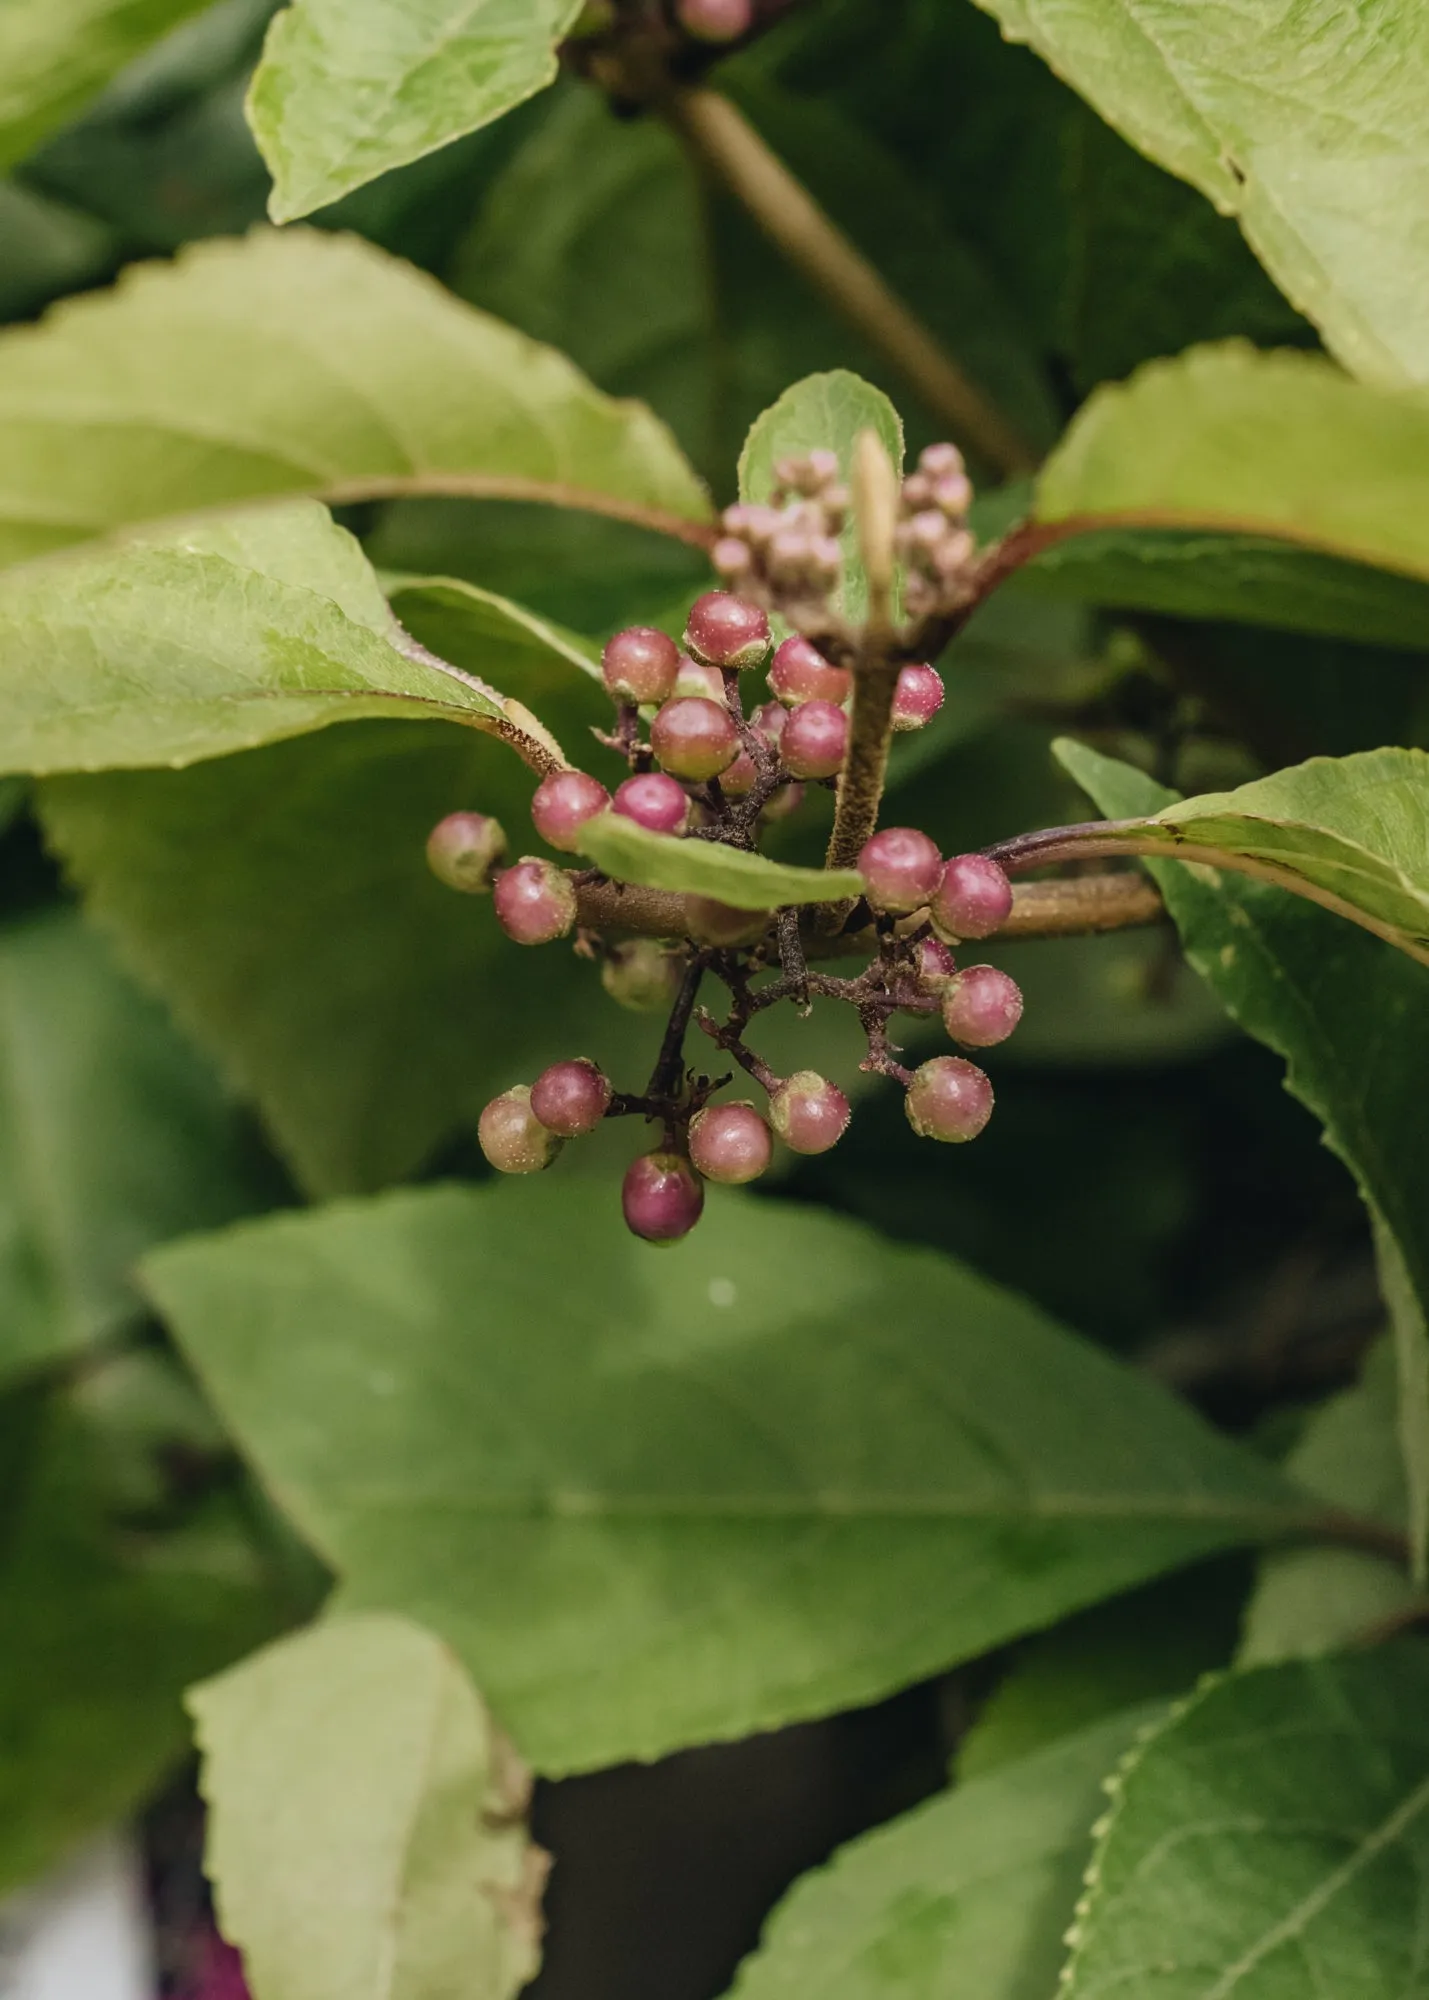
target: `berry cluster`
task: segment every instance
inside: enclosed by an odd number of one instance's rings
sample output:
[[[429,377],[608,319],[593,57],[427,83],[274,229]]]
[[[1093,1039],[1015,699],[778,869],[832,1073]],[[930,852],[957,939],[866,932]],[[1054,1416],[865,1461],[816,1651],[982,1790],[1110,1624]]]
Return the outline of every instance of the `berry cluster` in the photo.
[[[660,1147],[633,1162],[624,1182],[624,1217],[635,1234],[658,1244],[685,1236],[701,1215],[704,1182],[745,1185],[770,1167],[776,1135],[795,1154],[820,1155],[841,1140],[852,1113],[839,1086],[809,1069],[777,1077],[744,1039],[751,1021],[785,1000],[805,1011],[814,995],[854,1006],[869,1043],[863,1068],[901,1081],[910,1125],[923,1137],[961,1143],[981,1132],[994,1106],[989,1078],[964,1056],[940,1056],[908,1071],[888,1035],[893,1015],[940,1016],[951,1041],[968,1050],[1002,1043],[1020,1020],[1022,996],[1008,975],[986,964],[959,968],[950,946],[992,935],[1010,916],[1012,888],[998,863],[976,852],[945,859],[927,836],[911,827],[875,831],[857,857],[864,893],[855,906],[752,912],[691,895],[674,904],[670,936],[606,940],[582,914],[582,903],[611,888],[596,870],[568,870],[537,856],[505,864],[507,837],[490,817],[465,811],[447,816],[431,833],[427,857],[440,880],[467,892],[491,890],[500,925],[519,944],[540,944],[573,934],[582,955],[600,958],[606,991],[637,1011],[671,1010],[659,1057],[643,1094],[619,1093],[591,1060],[567,1059],[493,1100],[481,1115],[478,1138],[491,1165],[508,1174],[543,1171],[565,1145],[615,1116],[638,1116],[661,1129]],[[729,510],[749,557],[746,594],[709,591],[691,607],[682,650],[661,630],[636,626],[616,634],[604,648],[601,673],[615,707],[615,727],[599,736],[630,768],[614,793],[584,771],[559,767],[542,778],[530,808],[537,833],[556,851],[578,854],[587,821],[612,812],[658,834],[753,850],[764,825],[796,809],[808,784],[834,785],[846,761],[854,674],[797,632],[775,648],[767,612],[808,606],[812,578],[831,580],[845,498],[831,453],[781,466],[781,491],[799,497],[782,508]],[[713,1101],[733,1074],[712,1077],[686,1067],[683,1042],[692,1023],[756,1083],[766,1103]],[[892,726],[918,729],[939,710],[943,684],[932,667],[915,662],[900,667]],[[926,489],[939,491],[944,522],[967,505],[951,490],[962,465],[952,447],[933,447],[904,490],[912,524]],[[852,979],[812,969],[808,959],[864,951],[869,961]],[[730,1003],[720,1016],[696,1005],[707,975],[726,987]],[[770,697],[745,712],[745,677],[763,667]],[[737,567],[723,542],[725,573]],[[937,552],[930,533],[917,547]]]

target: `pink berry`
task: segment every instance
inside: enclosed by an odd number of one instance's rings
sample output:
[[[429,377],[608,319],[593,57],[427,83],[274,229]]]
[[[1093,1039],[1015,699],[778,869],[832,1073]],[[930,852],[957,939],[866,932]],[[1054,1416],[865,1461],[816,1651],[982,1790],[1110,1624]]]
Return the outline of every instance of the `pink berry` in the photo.
[[[877,911],[905,914],[927,903],[938,888],[942,873],[942,858],[931,838],[912,828],[887,828],[872,836],[860,852],[857,865],[864,879],[869,904]]]
[[[899,732],[922,728],[938,713],[944,701],[944,686],[941,678],[931,666],[911,663],[901,669],[896,683],[892,716],[892,727]]]
[[[693,659],[686,653],[681,653],[674,694],[681,696],[701,696],[727,707],[727,695],[722,671],[718,668]]]
[[[524,1085],[507,1091],[489,1102],[481,1114],[478,1125],[479,1144],[487,1160],[500,1172],[511,1174],[529,1174],[541,1171],[550,1165],[561,1150],[562,1140],[538,1120],[531,1108],[531,1090]]]
[[[690,1127],[691,1163],[704,1178],[727,1185],[744,1185],[766,1172],[772,1158],[772,1137],[768,1124],[747,1101],[711,1106],[697,1114]]]
[[[655,1244],[669,1244],[686,1236],[698,1222],[704,1205],[704,1188],[686,1160],[672,1153],[656,1152],[633,1160],[624,1178],[621,1198],[625,1220],[632,1233]]]
[[[784,1082],[771,1096],[770,1115],[775,1131],[792,1151],[806,1155],[822,1154],[836,1144],[846,1131],[852,1112],[845,1094],[835,1085],[814,1071],[799,1071]]]
[[[1012,909],[1012,884],[998,864],[982,854],[972,853],[952,857],[946,864],[930,912],[934,930],[947,941],[985,937],[997,931],[1006,921]]]
[[[772,747],[778,747],[787,719],[787,710],[777,701],[771,701],[756,709],[750,719],[751,727]]]
[[[748,32],[753,20],[753,0],[678,0],[677,15],[681,27],[694,38],[714,44],[721,44],[735,41]]]
[[[679,649],[665,633],[651,627],[630,627],[616,634],[607,643],[602,654],[602,670],[605,684],[612,697],[619,701],[641,704],[664,701],[674,688],[679,666]]]
[[[848,720],[843,710],[826,700],[812,698],[791,710],[779,744],[782,761],[792,776],[805,779],[816,779],[836,776],[842,767],[848,741]]]
[[[973,965],[956,976],[943,993],[943,1021],[950,1039],[973,1048],[992,1047],[1006,1040],[1016,1028],[1023,1013],[1023,997],[1016,983],[1002,971],[989,965]]]
[[[497,820],[474,812],[456,812],[445,817],[431,832],[426,845],[427,862],[434,875],[448,887],[467,893],[487,893],[492,889],[493,871],[507,851],[507,836]]]
[[[672,774],[690,781],[702,781],[719,775],[737,758],[740,746],[737,728],[727,708],[703,697],[676,697],[662,706],[651,725],[651,745],[660,764]]]
[[[956,960],[947,946],[934,938],[924,938],[915,946],[914,963],[919,984],[926,992],[938,994],[945,990],[948,984],[956,975]]]
[[[727,592],[715,591],[702,595],[691,608],[685,632],[685,644],[696,659],[717,667],[748,668],[759,665],[767,653],[771,639],[767,616],[759,606]]]
[[[632,776],[618,787],[613,800],[613,810],[648,830],[668,834],[683,833],[688,822],[689,800],[682,787],[670,776],[653,772]]]
[[[805,797],[805,787],[800,783],[795,782],[780,786],[765,803],[760,816],[765,823],[775,824],[789,817],[799,809]]]
[[[765,911],[752,911],[728,905],[715,899],[688,894],[685,899],[685,917],[690,934],[699,942],[720,947],[727,947],[755,941],[763,935],[770,923],[770,914]]]
[[[785,640],[776,651],[769,670],[770,688],[781,703],[792,706],[814,699],[843,704],[851,692],[852,678],[849,671],[830,664],[808,639],[797,635]]]
[[[588,1059],[580,1058],[557,1063],[547,1068],[530,1089],[530,1105],[533,1113],[545,1128],[563,1139],[583,1136],[594,1130],[603,1120],[612,1098],[611,1086],[599,1067]]]
[[[532,800],[531,813],[536,830],[548,844],[564,852],[578,851],[579,830],[584,823],[611,806],[610,794],[598,780],[579,770],[565,770],[548,774],[538,787]]]
[[[744,798],[753,790],[759,775],[753,760],[747,751],[741,750],[735,761],[719,776],[722,789],[729,798]]]
[[[498,876],[494,889],[495,915],[508,936],[523,946],[551,942],[569,933],[576,921],[577,895],[567,874],[552,862],[527,856]]]
[[[977,1137],[990,1119],[994,1103],[992,1086],[985,1073],[969,1062],[959,1057],[938,1057],[926,1063],[915,1072],[905,1100],[906,1113],[913,1130],[921,1137],[952,1143],[962,1143]]]
[[[640,1014],[666,1011],[678,992],[683,974],[683,962],[679,955],[653,940],[637,938],[621,942],[610,950],[602,965],[601,976],[604,989],[619,1005]]]

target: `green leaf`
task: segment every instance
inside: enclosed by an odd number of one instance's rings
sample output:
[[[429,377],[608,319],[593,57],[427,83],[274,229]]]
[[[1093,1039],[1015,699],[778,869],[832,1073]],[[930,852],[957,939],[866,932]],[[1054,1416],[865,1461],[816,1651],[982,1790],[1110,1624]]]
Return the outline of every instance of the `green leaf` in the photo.
[[[616,812],[605,812],[580,829],[580,852],[614,880],[715,898],[735,908],[759,911],[790,905],[838,901],[863,894],[863,879],[856,870],[820,870],[776,862],[764,856],[696,839],[683,839],[651,832]]]
[[[355,239],[299,230],[261,231],[242,240],[199,244],[169,264],[136,267],[114,291],[68,302],[40,324],[0,335],[0,561],[13,561],[137,521],[304,491],[342,500],[419,491],[541,500],[593,508],[699,540],[709,515],[708,498],[666,431],[646,410],[601,396],[564,358],[458,302],[426,276]]]
[[[1201,1553],[1290,1529],[1304,1505],[1279,1477],[1140,1379],[953,1262],[884,1242],[840,1217],[716,1193],[689,1243],[657,1258],[620,1228],[616,1205],[558,1172],[537,1185],[407,1192],[166,1247],[145,1264],[149,1288],[259,1472],[344,1580],[346,1605],[404,1610],[454,1642],[525,1756],[546,1773],[594,1767],[862,1703]]]
[[[210,1817],[206,1859],[225,1936],[239,1946],[257,2000],[509,2000],[538,1970],[543,1857],[528,1845],[523,1820],[530,1780],[500,1739],[460,1664],[440,1640],[401,1617],[372,1615],[326,1621],[272,1646],[191,1693]]]
[[[1365,1654],[1261,1669],[1212,1683],[1132,1754],[1116,1783],[1111,1814],[1100,1838],[1062,1990],[1068,2000],[1134,1993],[1148,2000],[1273,2000],[1312,1992],[1390,2000],[1423,1990],[1421,1881],[1429,1855],[1429,1650],[1411,1641]]]
[[[525,686],[533,673],[548,672],[551,662],[563,659],[571,668],[603,686],[599,648],[592,642],[500,595],[460,579],[403,575],[386,579],[388,600],[405,628],[425,646],[449,663],[480,673],[494,658],[508,664],[517,685]]]
[[[1067,539],[1038,557],[1033,573],[1085,597],[1200,616],[1249,617],[1352,637],[1420,645],[1429,627],[1429,474],[1429,406],[1420,396],[1357,384],[1320,357],[1289,352],[1262,354],[1237,341],[1146,364],[1126,383],[1101,387],[1084,406],[1038,478],[1034,522]]]
[[[98,220],[78,209],[50,199],[12,180],[0,182],[0,318],[7,320],[27,316],[60,294],[101,281],[119,260],[120,248],[117,237]]]
[[[1385,748],[1340,759],[1319,758],[1226,792],[1172,803],[1150,817],[1087,826],[1056,843],[1058,858],[1073,858],[1082,853],[1172,853],[1186,862],[1247,874],[1310,899],[1376,933],[1410,955],[1429,964],[1429,752]],[[1063,760],[1081,782],[1080,747],[1068,742]]]
[[[299,0],[275,18],[248,98],[248,119],[276,182],[269,210],[276,222],[291,222],[375,178],[494,120],[553,81],[557,73],[557,45],[581,9],[582,0]]]
[[[173,1030],[158,1008],[117,975],[94,933],[72,912],[52,912],[0,929],[0,1340],[0,1381],[117,1333],[144,1310],[128,1279],[141,1252],[168,1237],[219,1223],[265,1203],[258,1164],[245,1161],[236,1118],[207,1068]]]
[[[1104,1803],[1103,1778],[1160,1708],[1151,1706],[1115,1715],[994,1774],[965,1784],[841,1849],[827,1866],[804,1877],[773,1913],[758,1951],[746,1960],[729,1994],[732,2000],[898,2000],[1048,2000],[1063,1956],[1063,1939],[1090,1851],[1092,1825]]]
[[[1123,0],[1078,0],[1050,10],[1031,0],[978,0],[1014,40],[1028,42],[1111,123],[1147,155],[1202,190],[1222,212],[1236,214],[1252,248],[1288,297],[1322,330],[1328,346],[1358,376],[1393,384],[1429,380],[1429,158],[1424,113],[1429,91],[1421,18],[1413,5],[1339,7],[1329,15],[1291,15],[1268,0],[1246,6],[1211,0],[1194,8],[1154,12]]]
[[[1418,1310],[1394,1314],[1400,1373],[1401,1421],[1411,1482],[1411,1538],[1419,1561],[1429,1538],[1429,1399],[1422,1394],[1426,1341],[1420,1329],[1429,1292],[1429,1132],[1417,1111],[1419,1080],[1429,1069],[1429,971],[1367,934],[1272,888],[1206,871],[1150,862],[1190,959],[1240,1025],[1287,1060],[1287,1088],[1323,1122],[1327,1142],[1350,1169],[1375,1221],[1388,1231]],[[1104,811],[1154,811],[1174,796],[1142,774],[1074,744],[1059,744],[1060,759]]]
[[[818,448],[836,451],[845,480],[850,476],[855,445],[862,430],[871,429],[880,437],[896,469],[902,469],[904,451],[903,428],[897,412],[885,394],[845,369],[810,376],[788,389],[752,426],[739,461],[739,489],[742,500],[761,503],[768,501],[775,483],[775,468],[780,460]],[[853,623],[860,623],[867,609],[867,584],[859,558],[857,523],[851,512],[843,538],[845,561],[841,593],[842,614]]]
[[[1259,1665],[1297,1655],[1323,1652],[1361,1639],[1412,1602],[1415,1593],[1401,1566],[1389,1558],[1345,1548],[1308,1547],[1274,1552],[1262,1557],[1259,1581],[1246,1611],[1240,1659],[1243,1665]],[[1315,1412],[1285,1466],[1301,1485],[1333,1506],[1383,1524],[1391,1533],[1404,1531],[1409,1498],[1397,1438],[1397,1373],[1393,1345],[1386,1340],[1370,1353],[1360,1383],[1332,1398]]]
[[[28,154],[47,133],[74,115],[114,74],[176,24],[199,10],[208,0],[11,0],[0,12],[0,170]]]

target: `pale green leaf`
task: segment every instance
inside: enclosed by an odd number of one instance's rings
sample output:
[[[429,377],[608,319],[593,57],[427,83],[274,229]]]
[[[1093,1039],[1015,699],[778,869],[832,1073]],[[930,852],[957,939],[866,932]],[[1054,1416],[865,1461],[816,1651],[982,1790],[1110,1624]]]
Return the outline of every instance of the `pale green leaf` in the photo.
[[[1290,1529],[1305,1505],[1292,1488],[1153,1387],[953,1262],[876,1238],[844,1218],[713,1192],[700,1230],[673,1252],[656,1255],[621,1228],[614,1187],[603,1200],[558,1168],[534,1184],[418,1190],[167,1246],[145,1265],[152,1293],[261,1476],[344,1580],[346,1605],[404,1610],[454,1642],[525,1756],[545,1772],[595,1767],[865,1702],[1203,1552]]]
[[[1361,1639],[1412,1602],[1415,1593],[1402,1567],[1390,1558],[1348,1548],[1308,1547],[1272,1552],[1262,1558],[1257,1586],[1246,1610],[1240,1661],[1247,1666],[1329,1650]],[[1397,1446],[1398,1404],[1396,1363],[1392,1344],[1384,1342],[1370,1353],[1361,1381],[1316,1410],[1285,1466],[1298,1482],[1331,1505],[1380,1523],[1391,1533],[1402,1532],[1409,1512],[1403,1463]]]
[[[1201,189],[1224,212],[1235,214],[1257,255],[1293,303],[1320,327],[1328,345],[1355,374],[1389,383],[1429,381],[1429,157],[1425,113],[1429,100],[1429,38],[1414,0],[1286,11],[1271,0],[1202,0],[1194,7],[1164,7],[1137,0],[978,0],[1014,40],[1028,42],[1116,128],[1151,158]]]
[[[644,408],[600,395],[564,358],[458,301],[422,273],[353,238],[299,230],[259,231],[242,240],[200,244],[169,264],[135,267],[113,291],[66,302],[39,325],[0,334],[0,560],[13,561],[129,523],[303,491],[342,499],[419,491],[534,499],[589,507],[699,538],[709,500],[667,432]]]
[[[1419,1113],[1422,1077],[1429,1072],[1429,970],[1365,933],[1277,889],[1225,875],[1153,861],[1149,864],[1182,935],[1188,957],[1244,1028],[1286,1059],[1288,1088],[1323,1122],[1327,1142],[1351,1169],[1373,1217],[1387,1229],[1398,1253],[1396,1275],[1403,1274],[1418,1310],[1401,1301],[1393,1316],[1401,1379],[1401,1430],[1413,1487],[1411,1540],[1422,1551],[1429,1531],[1429,1402],[1424,1397],[1423,1321],[1429,1290],[1429,1127]],[[1078,745],[1059,744],[1060,759],[1103,810],[1119,813],[1163,810],[1174,796],[1143,774]]]
[[[757,1952],[746,1960],[730,1992],[730,2000],[945,2000],[1049,2000],[1063,1955],[1063,1939],[1091,1848],[1093,1823],[1104,1805],[1103,1779],[1160,1709],[1152,1706],[1115,1715],[984,1778],[972,1781],[841,1849],[827,1866],[804,1877],[774,1912]]]
[[[134,1260],[152,1244],[263,1205],[265,1190],[255,1164],[245,1162],[236,1116],[204,1064],[176,1034],[159,1009],[118,976],[93,932],[72,912],[51,912],[0,931],[0,1381],[114,1334],[144,1310],[128,1279]]]
[[[836,452],[845,482],[850,478],[855,445],[862,430],[872,430],[882,441],[896,470],[902,470],[904,451],[903,429],[898,413],[886,395],[848,370],[837,370],[809,376],[786,391],[752,426],[739,461],[739,489],[742,500],[763,503],[769,499],[775,483],[775,466],[784,458],[801,456],[816,448]],[[845,562],[840,598],[843,615],[854,624],[860,623],[867,610],[867,583],[859,557],[857,523],[851,510],[843,538]]]
[[[555,80],[558,43],[581,9],[584,0],[298,0],[274,20],[249,96],[248,117],[276,184],[269,208],[275,222],[290,222],[385,173],[490,122]]]
[[[225,1936],[241,1948],[254,2000],[509,2000],[538,1969],[542,1856],[528,1845],[523,1819],[530,1779],[501,1739],[459,1662],[440,1640],[401,1617],[372,1615],[329,1620],[278,1643],[191,1692],[209,1811],[206,1863]]]
[[[199,10],[208,0],[9,0],[0,11],[0,169],[8,166],[32,150],[47,133],[74,115],[114,74],[176,24]]]
[[[1417,1641],[1371,1652],[1255,1670],[1212,1683],[1132,1753],[1116,1782],[1112,1811],[1099,1840],[1062,1990],[1067,2000],[1122,2000],[1285,2000],[1311,1994],[1369,2000],[1406,2000],[1424,1993],[1422,1882],[1429,1856],[1429,1650]]]
[[[606,812],[587,822],[580,830],[580,852],[615,880],[709,897],[741,910],[772,910],[780,906],[838,901],[863,894],[863,880],[856,870],[827,871],[776,862],[765,856],[698,839],[684,839],[649,831],[616,812]]]

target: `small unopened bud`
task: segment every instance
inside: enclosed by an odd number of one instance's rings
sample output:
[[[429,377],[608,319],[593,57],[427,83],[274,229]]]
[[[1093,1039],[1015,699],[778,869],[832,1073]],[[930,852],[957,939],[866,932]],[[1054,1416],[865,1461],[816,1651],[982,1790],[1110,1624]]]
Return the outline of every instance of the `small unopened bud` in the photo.
[[[947,946],[935,938],[924,938],[919,941],[914,950],[914,960],[916,975],[923,990],[934,995],[941,994],[956,975],[956,960]]]
[[[965,474],[955,473],[936,478],[933,483],[932,494],[933,503],[949,520],[960,521],[966,516],[973,497],[971,485]]]
[[[696,39],[713,44],[733,42],[748,33],[753,21],[753,0],[677,0],[676,17],[684,31]]]
[[[765,658],[770,642],[768,619],[763,609],[747,600],[725,592],[715,591],[702,595],[691,608],[685,634],[685,646],[698,659],[715,666],[745,669],[756,666]]]
[[[686,923],[691,935],[699,942],[719,947],[729,947],[754,941],[763,936],[771,921],[770,912],[741,909],[708,897],[689,895],[685,898]]]
[[[781,703],[793,707],[814,698],[840,705],[847,701],[853,680],[849,671],[831,664],[807,638],[797,635],[785,640],[776,651],[769,670],[769,687]]]
[[[851,1108],[845,1094],[835,1085],[814,1071],[799,1071],[781,1084],[770,1099],[770,1118],[776,1133],[793,1152],[810,1156],[825,1153],[842,1138],[851,1118]]]
[[[842,768],[848,742],[848,718],[842,709],[827,701],[814,699],[804,702],[790,711],[780,742],[780,753],[785,766],[793,776],[806,779],[834,777]]]
[[[544,1171],[561,1151],[562,1141],[536,1117],[531,1107],[531,1089],[520,1085],[500,1095],[487,1104],[478,1120],[478,1140],[483,1153],[494,1169],[507,1174],[528,1174]]]
[[[666,834],[683,834],[688,822],[690,801],[683,789],[674,778],[662,773],[642,773],[626,780],[618,787],[613,800],[613,810],[648,830]]]
[[[958,447],[950,442],[938,442],[924,448],[919,457],[919,470],[933,479],[962,473],[965,469],[964,457]]]
[[[506,934],[522,945],[536,945],[551,942],[571,932],[577,917],[577,894],[567,874],[555,864],[540,858],[526,857],[500,874],[495,882],[494,899],[497,918]]]
[[[1005,973],[989,965],[975,965],[958,974],[943,993],[943,1021],[949,1038],[965,1046],[980,1048],[996,1046],[1006,1040],[1016,1028],[1023,1013],[1023,997],[1016,983]]]
[[[507,851],[507,837],[501,825],[493,818],[473,812],[456,812],[445,817],[431,832],[426,845],[427,862],[432,872],[444,885],[465,893],[487,893],[492,889],[494,870]]]
[[[589,820],[611,806],[610,794],[598,780],[579,770],[565,770],[548,774],[537,788],[532,801],[531,816],[537,831],[550,845],[564,852],[578,851],[579,829]]]
[[[612,1088],[597,1064],[584,1057],[557,1063],[547,1068],[530,1088],[531,1111],[546,1129],[563,1139],[581,1137],[596,1129],[604,1118],[612,1098]]]
[[[602,964],[601,977],[605,991],[620,1005],[634,1012],[653,1013],[665,1011],[676,997],[683,975],[683,961],[679,954],[651,939],[637,938],[621,942],[612,949]]]
[[[656,1244],[670,1244],[688,1235],[700,1218],[704,1203],[704,1188],[687,1161],[675,1154],[658,1152],[635,1159],[627,1170],[622,1187],[622,1208],[627,1225],[635,1235]]]
[[[924,1064],[915,1072],[904,1103],[910,1125],[919,1136],[948,1143],[963,1143],[976,1137],[986,1126],[994,1107],[993,1087],[984,1072],[960,1057],[938,1057]]]
[[[679,650],[667,634],[651,627],[630,627],[616,634],[607,642],[602,655],[602,672],[607,690],[616,701],[640,704],[660,702],[668,698],[674,688],[679,666]]]
[[[944,700],[944,683],[933,667],[923,664],[909,664],[901,669],[896,683],[891,724],[896,732],[922,728],[939,712]]]
[[[1012,887],[1005,873],[997,863],[984,855],[973,853],[953,857],[946,863],[938,890],[929,908],[934,931],[947,942],[990,936],[1005,923],[1012,910]]]
[[[738,731],[727,706],[699,696],[677,696],[662,706],[651,725],[650,740],[658,762],[671,774],[690,781],[701,781],[716,777],[735,761],[740,747]]]
[[[723,536],[715,543],[711,553],[711,563],[716,572],[728,581],[737,583],[753,569],[754,557],[751,547],[744,540],[731,536]]]
[[[689,1137],[692,1164],[703,1177],[725,1185],[744,1185],[756,1179],[766,1171],[772,1158],[772,1137],[768,1124],[748,1101],[708,1107],[697,1114],[691,1124]]]
[[[938,888],[942,875],[942,857],[931,838],[913,828],[887,828],[873,835],[860,852],[857,865],[863,877],[869,903],[874,910],[896,914],[910,912],[927,903]]]

